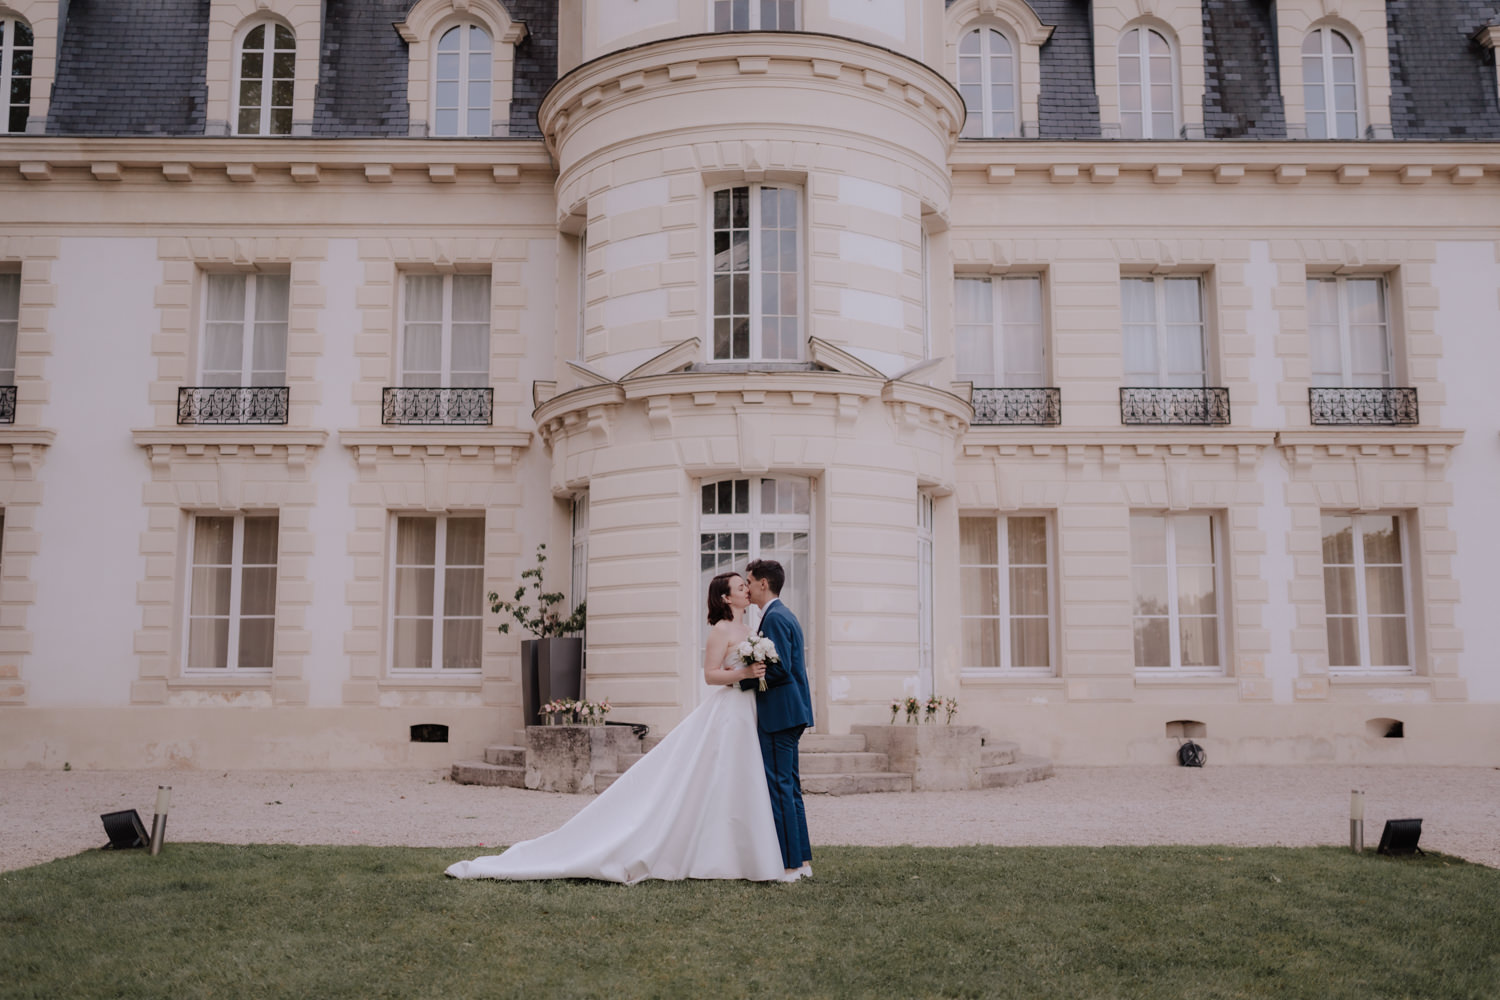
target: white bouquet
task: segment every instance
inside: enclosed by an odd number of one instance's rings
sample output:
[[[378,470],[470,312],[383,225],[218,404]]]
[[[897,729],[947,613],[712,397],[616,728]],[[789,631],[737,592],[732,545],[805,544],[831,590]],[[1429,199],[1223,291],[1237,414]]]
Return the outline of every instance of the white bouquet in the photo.
[[[779,656],[773,642],[762,634],[754,633],[737,646],[736,652],[741,662],[745,665],[779,663]],[[764,676],[759,679],[759,690],[764,691],[768,689]]]

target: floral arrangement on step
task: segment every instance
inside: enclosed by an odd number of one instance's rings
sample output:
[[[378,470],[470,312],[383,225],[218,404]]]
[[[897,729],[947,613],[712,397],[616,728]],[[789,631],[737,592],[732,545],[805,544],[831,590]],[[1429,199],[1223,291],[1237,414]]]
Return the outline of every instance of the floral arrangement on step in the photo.
[[[596,726],[605,724],[605,716],[612,710],[607,698],[602,702],[597,703],[584,700],[558,699],[540,706],[540,712],[546,717],[547,725],[558,725],[579,724]]]
[[[904,710],[907,724],[930,723],[934,722],[939,711],[945,712],[945,725],[951,725],[958,709],[957,698],[933,695],[924,702],[914,697],[893,699],[890,704],[891,717],[890,724],[895,724],[898,717]]]

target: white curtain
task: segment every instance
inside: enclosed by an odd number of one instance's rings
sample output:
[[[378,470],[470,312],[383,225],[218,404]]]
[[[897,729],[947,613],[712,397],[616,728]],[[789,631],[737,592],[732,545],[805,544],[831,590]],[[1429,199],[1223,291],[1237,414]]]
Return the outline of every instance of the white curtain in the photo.
[[[442,384],[443,275],[407,274],[404,280],[404,321],[401,384],[407,386],[435,387]]]
[[[1000,283],[1004,350],[1005,386],[1015,388],[1045,386],[1044,333],[1040,276],[1004,278]]]
[[[255,324],[253,338],[250,386],[279,386],[285,384],[285,374],[289,305],[289,274],[262,274],[255,277],[254,285],[255,307]]]
[[[20,275],[16,273],[0,273],[0,384],[13,384],[16,352],[19,311]]]
[[[456,275],[451,278],[452,296],[451,385],[457,387],[483,387],[489,383],[490,310],[490,275]]]
[[[990,279],[960,278],[955,280],[955,311],[956,373],[959,380],[973,382],[976,387],[987,388],[994,387],[997,377],[994,354],[994,320],[993,293]]]

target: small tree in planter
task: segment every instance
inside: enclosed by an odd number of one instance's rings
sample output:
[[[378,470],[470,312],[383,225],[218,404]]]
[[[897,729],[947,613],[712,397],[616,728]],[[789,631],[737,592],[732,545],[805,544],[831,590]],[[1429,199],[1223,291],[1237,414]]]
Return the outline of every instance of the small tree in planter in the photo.
[[[539,725],[540,707],[544,702],[582,698],[583,639],[569,634],[583,631],[586,621],[586,604],[582,603],[565,618],[558,608],[567,598],[560,592],[547,592],[544,585],[545,543],[537,545],[535,567],[521,571],[521,581],[510,600],[502,599],[496,591],[488,594],[492,612],[508,614],[534,638],[522,641],[522,677],[524,721],[526,725]],[[497,628],[502,634],[509,634],[511,622],[502,621]]]

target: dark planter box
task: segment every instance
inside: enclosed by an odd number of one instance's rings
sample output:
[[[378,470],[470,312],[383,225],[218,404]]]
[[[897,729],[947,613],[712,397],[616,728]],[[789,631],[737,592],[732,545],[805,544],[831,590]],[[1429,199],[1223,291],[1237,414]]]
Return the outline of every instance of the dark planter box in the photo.
[[[543,724],[539,706],[558,699],[581,699],[583,695],[584,650],[582,637],[563,637],[557,638],[523,640],[521,645],[522,659],[522,692],[524,724],[530,726]]]

